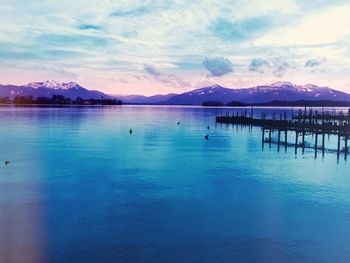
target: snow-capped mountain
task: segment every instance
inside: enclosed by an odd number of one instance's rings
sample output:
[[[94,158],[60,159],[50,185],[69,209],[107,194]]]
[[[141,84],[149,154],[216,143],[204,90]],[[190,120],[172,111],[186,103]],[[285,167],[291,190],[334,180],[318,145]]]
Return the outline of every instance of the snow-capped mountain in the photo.
[[[264,103],[276,100],[290,101],[305,100],[321,100],[344,101],[350,101],[350,94],[339,91],[326,87],[320,87],[312,84],[302,85],[297,85],[287,82],[277,82],[270,85],[263,85],[250,88],[234,89],[225,88],[218,85],[202,88],[174,96],[163,103],[168,104],[200,105],[205,101],[219,101],[225,103],[232,101],[238,101],[244,103]]]
[[[67,90],[73,88],[77,89],[82,88],[80,85],[74,82],[72,82],[66,83],[53,80],[47,80],[49,81],[41,82],[33,82],[26,85],[26,86],[34,88],[35,89],[40,88],[57,89],[55,90],[63,89]]]
[[[67,98],[74,99],[78,97],[85,99],[91,99],[109,98],[110,96],[98,91],[94,90],[88,90],[78,84],[74,82],[65,83],[56,81],[49,80],[44,82],[36,82],[30,83],[26,85],[17,86],[13,85],[0,85],[0,97],[7,97],[11,99],[17,96],[32,96],[33,98],[42,97],[48,97],[50,98],[54,95],[61,95]]]

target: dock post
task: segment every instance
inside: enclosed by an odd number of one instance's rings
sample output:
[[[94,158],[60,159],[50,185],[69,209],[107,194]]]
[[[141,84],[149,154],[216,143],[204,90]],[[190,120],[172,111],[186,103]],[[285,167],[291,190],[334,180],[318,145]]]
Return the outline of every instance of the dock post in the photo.
[[[315,136],[315,160],[317,158],[317,154],[318,140],[318,133],[316,133]]]
[[[348,148],[348,136],[345,136],[345,147],[344,151],[345,157],[344,155],[345,160],[347,160]]]
[[[262,147],[264,147],[265,137],[265,129],[263,126],[262,131]]]
[[[272,132],[270,127],[269,132],[269,148],[271,148],[272,136]]]
[[[285,151],[287,151],[287,147],[288,143],[287,136],[288,132],[286,128],[285,133]]]
[[[325,133],[323,133],[322,136],[322,155],[324,158],[325,146]]]
[[[297,154],[298,140],[298,131],[295,131],[295,154]]]
[[[304,153],[305,147],[305,130],[303,130],[302,135],[302,153]]]
[[[337,160],[339,161],[340,147],[340,142],[341,138],[340,134],[338,134],[338,138],[337,149]]]
[[[315,136],[315,147],[317,150],[318,142],[318,133],[316,133]]]
[[[281,132],[282,131],[278,130],[278,153],[280,150],[280,136]]]

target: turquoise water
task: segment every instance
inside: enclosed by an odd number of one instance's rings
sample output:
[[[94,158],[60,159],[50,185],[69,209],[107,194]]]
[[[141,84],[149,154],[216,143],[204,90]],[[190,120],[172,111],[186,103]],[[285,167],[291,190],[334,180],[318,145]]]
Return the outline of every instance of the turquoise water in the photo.
[[[350,262],[350,166],[341,155],[338,163],[335,152],[327,151],[323,159],[320,153],[314,160],[314,150],[308,147],[303,155],[300,149],[296,156],[292,147],[278,152],[276,144],[261,146],[261,129],[255,128],[215,125],[215,114],[233,110],[208,108],[122,106],[118,107],[44,108],[0,108],[0,262],[12,263],[61,262],[151,262]],[[333,138],[327,139],[326,146],[335,148]],[[268,113],[277,109],[259,109]],[[11,160],[10,164],[5,166],[3,160]],[[209,133],[209,140],[203,139]],[[134,132],[129,135],[130,127]]]

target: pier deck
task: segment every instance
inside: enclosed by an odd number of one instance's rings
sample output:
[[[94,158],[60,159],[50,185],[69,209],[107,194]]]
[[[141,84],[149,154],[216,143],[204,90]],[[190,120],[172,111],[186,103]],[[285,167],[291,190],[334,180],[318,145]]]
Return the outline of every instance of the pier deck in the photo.
[[[338,160],[339,158],[339,153],[344,151],[346,160],[348,152],[348,141],[350,137],[350,114],[326,114],[324,113],[320,114],[316,112],[315,113],[303,114],[301,113],[294,115],[288,120],[285,113],[283,117],[280,113],[280,119],[276,119],[276,114],[273,114],[273,119],[267,119],[264,113],[262,113],[261,118],[255,118],[251,116],[247,116],[247,113],[241,115],[237,112],[237,114],[216,116],[216,122],[219,123],[244,125],[262,127],[262,144],[268,142],[271,146],[273,132],[277,132],[277,137],[278,151],[280,147],[280,144],[284,144],[286,148],[288,144],[288,132],[295,132],[295,142],[294,144],[296,152],[298,147],[302,147],[304,152],[305,144],[305,135],[312,135],[315,139],[315,157],[317,156],[318,144],[318,136],[322,135],[321,148],[324,155],[325,147],[325,135],[332,135],[337,136],[337,148]],[[281,142],[281,132],[284,132],[284,142]],[[341,144],[342,138],[345,143],[344,148],[341,148]],[[298,144],[298,137],[302,136],[302,142]],[[268,139],[264,138],[266,133],[268,133]]]

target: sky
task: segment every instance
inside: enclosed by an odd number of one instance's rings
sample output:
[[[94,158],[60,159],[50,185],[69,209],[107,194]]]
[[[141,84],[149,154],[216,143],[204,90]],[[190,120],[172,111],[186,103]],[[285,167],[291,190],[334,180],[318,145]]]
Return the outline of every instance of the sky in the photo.
[[[185,92],[196,88],[217,84],[232,88],[248,87],[280,81],[287,81],[301,85],[309,83],[350,92],[350,1],[322,0],[263,0],[202,0],[151,0],[137,1],[115,0],[45,0],[0,0],[0,83],[18,85],[37,81],[54,80],[68,82],[73,81],[89,89],[96,89],[111,94],[142,94],[147,95]]]

